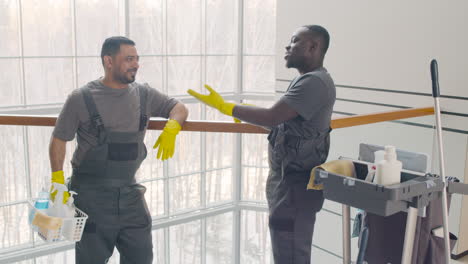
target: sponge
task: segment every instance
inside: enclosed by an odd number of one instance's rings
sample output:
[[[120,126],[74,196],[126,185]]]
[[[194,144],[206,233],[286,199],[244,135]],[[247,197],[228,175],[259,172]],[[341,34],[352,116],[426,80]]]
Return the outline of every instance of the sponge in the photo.
[[[49,216],[41,212],[37,212],[34,217],[32,224],[36,226],[40,229],[51,230],[57,230],[62,226],[63,222],[61,218]]]

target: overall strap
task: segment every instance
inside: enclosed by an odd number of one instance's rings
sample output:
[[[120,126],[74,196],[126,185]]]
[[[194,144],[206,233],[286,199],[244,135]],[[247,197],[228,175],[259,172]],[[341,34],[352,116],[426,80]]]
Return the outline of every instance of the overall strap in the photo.
[[[139,86],[140,104],[140,116],[139,131],[143,131],[145,128],[148,121],[148,117],[146,113],[147,109],[146,105],[147,103],[147,97],[148,91],[146,87]]]
[[[90,116],[90,120],[92,125],[97,129],[98,133],[98,135],[99,143],[103,143],[104,139],[104,133],[103,133],[105,130],[103,122],[101,117],[97,110],[97,108],[94,100],[91,93],[90,88],[89,88],[83,87],[85,88],[81,88],[81,89],[88,112]]]

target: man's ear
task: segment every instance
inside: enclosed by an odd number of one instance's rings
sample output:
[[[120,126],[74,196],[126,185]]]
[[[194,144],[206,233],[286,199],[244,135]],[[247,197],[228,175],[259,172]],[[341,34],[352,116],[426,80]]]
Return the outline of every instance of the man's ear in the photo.
[[[112,65],[112,57],[107,55],[103,57],[104,61],[104,64],[105,68],[110,68]]]
[[[315,52],[319,47],[319,42],[313,39],[311,40],[310,41],[310,47],[309,45],[310,51],[311,53]]]

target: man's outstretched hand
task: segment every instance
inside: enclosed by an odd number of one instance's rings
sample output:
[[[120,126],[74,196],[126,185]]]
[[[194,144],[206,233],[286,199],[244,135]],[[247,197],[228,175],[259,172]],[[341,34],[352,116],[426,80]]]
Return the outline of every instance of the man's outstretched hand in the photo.
[[[223,97],[218,94],[215,90],[208,85],[205,84],[205,88],[210,92],[208,95],[204,95],[196,92],[194,90],[190,89],[187,91],[190,95],[194,97],[203,103],[218,110],[222,113],[226,115],[232,116],[233,108],[234,108],[236,104],[234,103],[226,102]]]

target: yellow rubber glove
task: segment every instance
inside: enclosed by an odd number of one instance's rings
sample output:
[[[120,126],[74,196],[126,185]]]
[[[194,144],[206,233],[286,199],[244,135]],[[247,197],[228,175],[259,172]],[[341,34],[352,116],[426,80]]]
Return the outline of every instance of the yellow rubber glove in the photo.
[[[175,149],[175,143],[177,135],[181,129],[181,125],[174,119],[170,119],[166,124],[161,134],[153,147],[154,150],[159,147],[157,155],[157,159],[165,160],[172,157],[174,153]]]
[[[65,184],[64,173],[61,169],[60,171],[58,171],[52,172],[51,182],[54,183]],[[51,186],[50,192],[51,190],[50,196],[52,201],[55,201],[55,197],[58,191],[56,190],[52,192],[53,186]],[[65,204],[67,202],[70,195],[69,192],[64,192],[63,197],[63,203]]]
[[[218,110],[222,113],[226,115],[232,116],[233,108],[234,108],[236,104],[235,103],[225,102],[225,100],[213,89],[208,85],[205,84],[205,88],[210,91],[210,95],[204,95],[196,92],[191,89],[190,88],[187,92],[194,97],[200,101]]]

